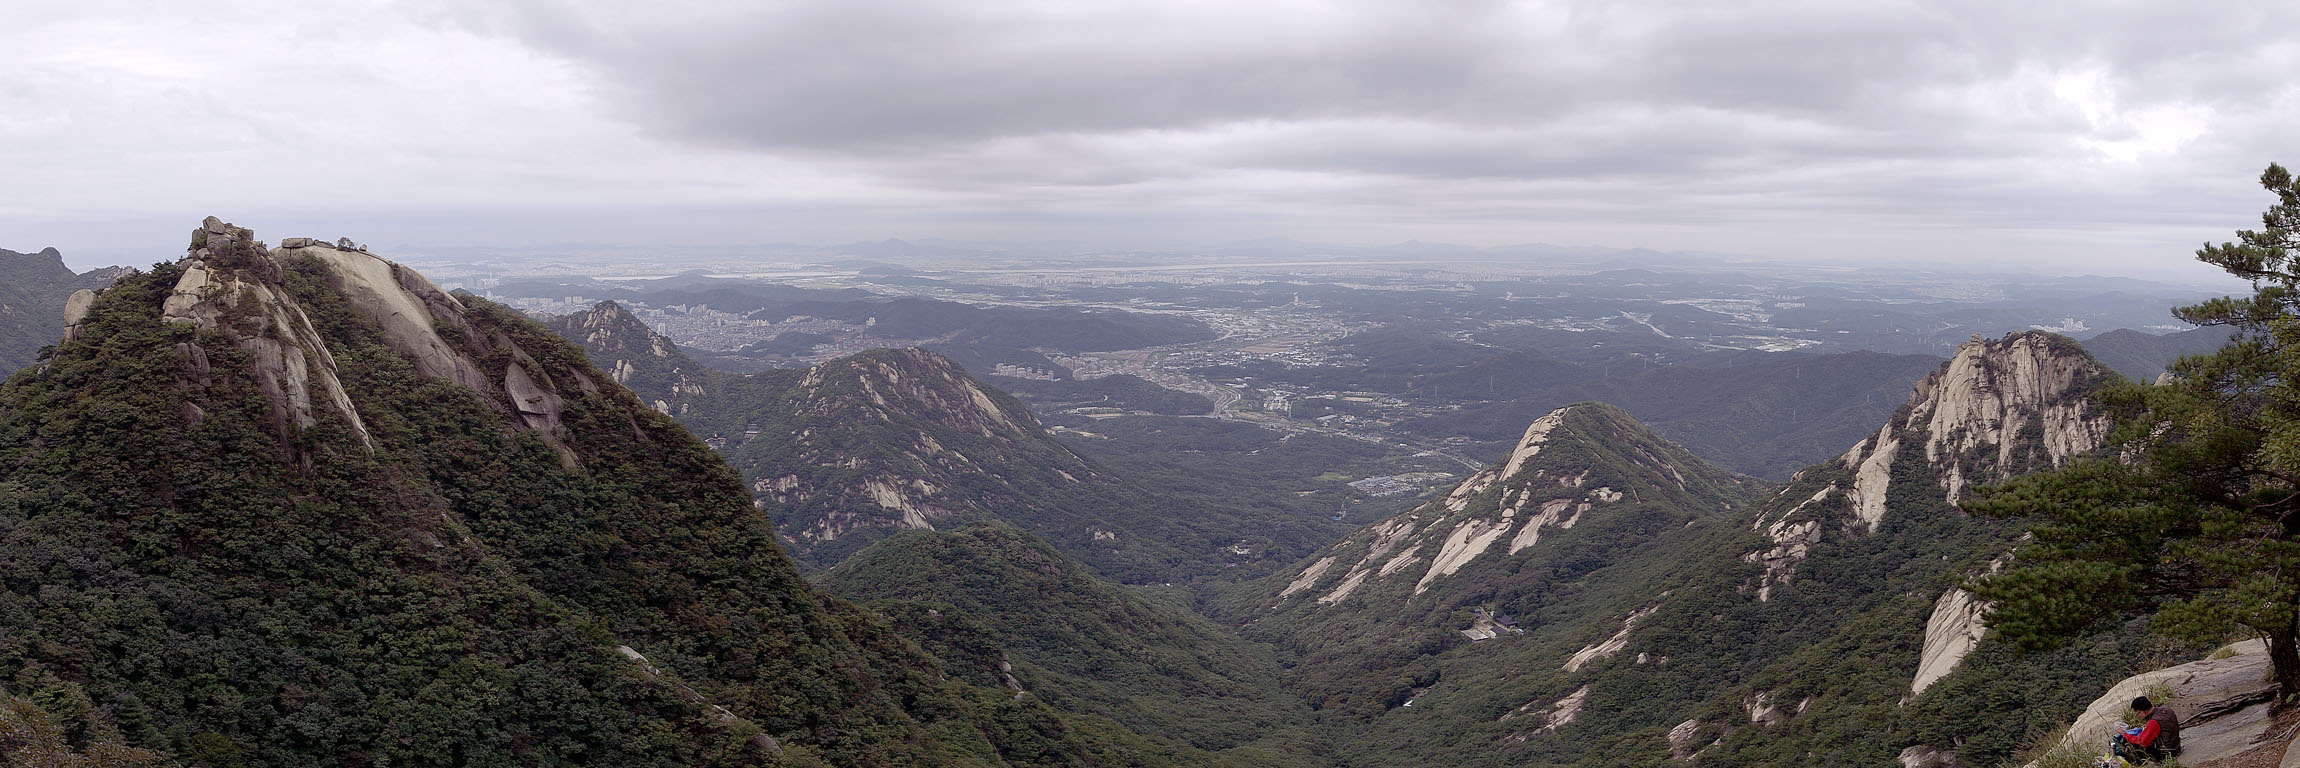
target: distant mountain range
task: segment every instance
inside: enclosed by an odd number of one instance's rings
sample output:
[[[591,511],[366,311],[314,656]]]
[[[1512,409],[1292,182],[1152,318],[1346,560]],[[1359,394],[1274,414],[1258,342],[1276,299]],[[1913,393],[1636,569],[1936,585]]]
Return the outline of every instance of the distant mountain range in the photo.
[[[2223,328],[2196,328],[2189,330],[2157,335],[2126,329],[2113,330],[2084,339],[2081,343],[2101,364],[2129,379],[2142,382],[2152,382],[2180,357],[2215,352],[2231,339],[2231,331]]]
[[[118,267],[96,269],[86,273],[75,273],[65,266],[61,254],[53,247],[29,254],[0,249],[0,372],[12,372],[33,363],[40,348],[56,342],[63,332],[65,300],[74,290],[101,289],[130,270]]]
[[[865,328],[875,337],[954,345],[975,345],[1007,349],[1043,348],[1076,351],[1099,351],[1133,349],[1214,338],[1215,333],[1200,322],[1178,315],[1110,310],[982,305],[912,297],[882,297],[864,291],[803,289],[756,281],[676,276],[658,280],[614,282],[528,279],[507,281],[490,290],[503,297],[552,298],[577,295],[643,301],[654,307],[693,306],[773,321],[807,318]]]
[[[736,374],[699,366],[621,306],[608,302],[548,324],[586,347],[592,360],[654,405],[720,445],[802,562],[825,568],[895,531],[941,528],[976,520],[1003,520],[1033,534],[1111,578],[1131,582],[1189,580],[1242,567],[1255,572],[1290,560],[1329,537],[1338,526],[1316,518],[1158,497],[1077,454],[1047,433],[1036,417],[1012,397],[981,384],[951,360],[921,349],[877,350],[803,369]]]

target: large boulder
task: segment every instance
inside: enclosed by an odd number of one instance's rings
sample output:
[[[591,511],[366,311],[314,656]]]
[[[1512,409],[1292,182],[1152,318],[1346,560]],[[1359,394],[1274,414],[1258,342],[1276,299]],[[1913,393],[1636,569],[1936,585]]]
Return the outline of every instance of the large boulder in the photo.
[[[2089,755],[2103,750],[2123,727],[2132,699],[2168,688],[2173,696],[2159,704],[2170,705],[2183,720],[2181,763],[2197,766],[2258,750],[2277,737],[2270,732],[2268,713],[2274,683],[2268,678],[2271,667],[2264,640],[2253,640],[2227,646],[2211,658],[2147,672],[2122,680],[2093,702],[2071,726],[2055,750]]]
[[[69,340],[78,338],[84,333],[83,324],[92,308],[97,294],[92,290],[83,288],[72,293],[66,300],[64,308],[64,318],[66,330],[65,338]]]

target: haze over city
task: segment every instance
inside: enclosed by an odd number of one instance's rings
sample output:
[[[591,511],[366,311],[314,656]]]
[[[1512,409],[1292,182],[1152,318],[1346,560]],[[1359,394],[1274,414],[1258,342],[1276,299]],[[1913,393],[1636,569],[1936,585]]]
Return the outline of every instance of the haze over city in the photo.
[[[214,212],[263,228],[350,234],[416,260],[431,249],[680,249],[738,254],[757,245],[913,238],[1062,243],[1101,249],[1184,248],[1267,237],[1356,247],[1410,240],[1488,246],[1539,243],[1698,252],[1757,259],[2122,274],[2202,283],[2215,275],[2186,254],[2257,218],[2257,170],[2284,150],[2300,106],[2300,50],[2285,37],[2300,10],[2288,4],[1885,3],[912,3],[455,3],[415,2],[38,3],[12,9],[0,82],[0,150],[12,181],[0,196],[0,245],[59,248],[76,267],[153,261],[144,243],[177,238],[186,218]]]

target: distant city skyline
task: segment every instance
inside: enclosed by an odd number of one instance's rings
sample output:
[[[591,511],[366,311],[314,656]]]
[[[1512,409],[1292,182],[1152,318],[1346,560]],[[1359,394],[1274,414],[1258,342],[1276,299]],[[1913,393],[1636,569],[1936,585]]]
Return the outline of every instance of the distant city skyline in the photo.
[[[2300,48],[2283,39],[2300,7],[2270,3],[2135,4],[1927,2],[1885,4],[1586,2],[1280,3],[675,3],[223,2],[155,5],[105,1],[12,8],[0,89],[0,249],[60,248],[75,267],[161,260],[201,216],[215,214],[275,237],[344,235],[388,249],[739,249],[753,245],[945,238],[1171,250],[1272,236],[1355,247],[1415,240],[1483,246],[1535,243],[1698,252],[1816,263],[2056,271],[2203,282],[2215,276],[2188,254],[2252,225],[2270,201],[2254,180],[2269,161],[2299,164],[2288,129],[2300,115]]]

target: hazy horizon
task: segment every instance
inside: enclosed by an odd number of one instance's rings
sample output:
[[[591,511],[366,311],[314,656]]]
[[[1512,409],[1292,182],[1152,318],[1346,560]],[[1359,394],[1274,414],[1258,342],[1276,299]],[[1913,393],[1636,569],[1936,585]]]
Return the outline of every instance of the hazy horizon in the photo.
[[[1886,5],[1448,2],[1437,4],[1016,3],[993,8],[897,2],[645,6],[571,2],[467,4],[414,0],[376,3],[229,2],[192,7],[101,2],[28,8],[2,33],[12,64],[0,77],[0,148],[13,172],[0,197],[0,248],[60,248],[75,267],[150,263],[210,213],[274,237],[322,234],[415,249],[739,249],[764,244],[944,239],[1172,250],[1271,237],[1359,247],[1414,240],[1485,247],[1529,243],[1721,254],[1792,262],[2087,273],[2204,283],[2216,277],[2188,254],[2256,222],[2269,199],[2255,183],[2300,112],[2300,49],[2281,40],[2300,8],[2228,2],[2145,8],[1926,2]]]

